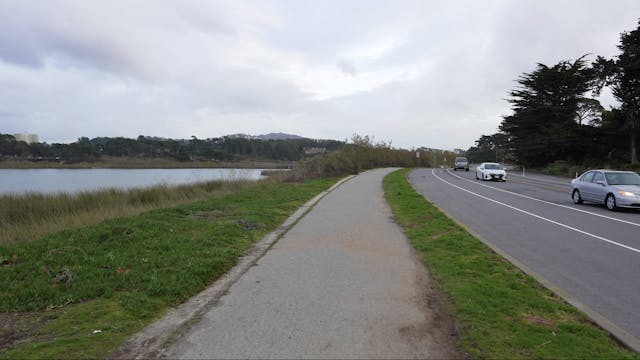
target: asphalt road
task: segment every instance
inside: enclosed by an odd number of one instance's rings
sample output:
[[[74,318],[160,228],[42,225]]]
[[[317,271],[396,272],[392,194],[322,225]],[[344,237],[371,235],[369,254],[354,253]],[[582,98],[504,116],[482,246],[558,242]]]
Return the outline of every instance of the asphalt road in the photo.
[[[228,293],[164,354],[170,358],[461,358],[455,347],[454,323],[442,310],[439,295],[433,290],[425,269],[417,259],[402,231],[394,222],[383,196],[382,178],[393,169],[381,169],[361,174],[339,186],[328,194],[231,287]]]
[[[474,169],[468,172],[445,169],[419,169],[410,173],[409,178],[415,189],[431,202],[462,223],[470,230],[568,294],[625,331],[637,341],[640,337],[640,211],[628,211],[610,212],[601,205],[576,205],[572,203],[569,192],[569,180],[537,175],[524,177],[510,173],[507,182],[485,182],[475,179]]]

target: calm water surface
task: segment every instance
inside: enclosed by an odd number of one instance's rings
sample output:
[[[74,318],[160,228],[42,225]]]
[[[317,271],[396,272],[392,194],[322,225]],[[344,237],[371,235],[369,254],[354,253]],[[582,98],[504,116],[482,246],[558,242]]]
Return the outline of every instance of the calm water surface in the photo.
[[[47,193],[66,192],[71,193],[109,188],[126,189],[147,187],[161,184],[174,185],[217,180],[237,180],[241,179],[256,180],[263,178],[261,174],[262,169],[0,169],[0,194],[34,192]]]

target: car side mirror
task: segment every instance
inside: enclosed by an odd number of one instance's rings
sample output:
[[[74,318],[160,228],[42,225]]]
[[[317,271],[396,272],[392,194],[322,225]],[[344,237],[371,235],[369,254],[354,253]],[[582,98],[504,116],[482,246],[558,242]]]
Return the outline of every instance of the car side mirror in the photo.
[[[606,185],[604,181],[597,181],[596,183],[602,186],[605,186]]]

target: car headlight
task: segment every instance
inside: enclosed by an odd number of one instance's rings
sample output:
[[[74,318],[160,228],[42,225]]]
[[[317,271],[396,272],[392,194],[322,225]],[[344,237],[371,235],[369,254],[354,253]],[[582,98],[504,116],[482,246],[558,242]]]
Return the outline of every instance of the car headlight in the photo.
[[[619,195],[630,197],[635,197],[635,194],[631,192],[623,191],[619,191]]]

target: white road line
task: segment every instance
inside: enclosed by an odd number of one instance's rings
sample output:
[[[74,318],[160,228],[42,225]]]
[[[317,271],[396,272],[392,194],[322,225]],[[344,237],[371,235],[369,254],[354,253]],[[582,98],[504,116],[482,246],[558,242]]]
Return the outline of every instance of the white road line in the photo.
[[[602,237],[570,226],[538,215],[498,201],[482,195],[463,188],[447,181],[435,174],[435,169],[432,169],[432,173],[436,178],[445,183],[451,186],[476,196],[495,203],[501,205],[528,215],[554,224],[565,228],[594,238],[601,241],[624,248],[640,254],[640,250]]]
[[[640,227],[640,223],[637,223],[604,215],[572,207],[551,202],[521,194],[498,188],[473,181],[459,176],[454,174],[447,170],[448,173],[453,176],[462,180],[481,186],[513,195],[532,200],[555,206],[579,212],[603,218],[610,220],[619,222],[634,226]]]
[[[522,179],[527,179],[535,181],[545,182],[549,183],[558,184],[566,186],[570,186],[570,182],[563,182],[545,179],[543,178],[534,177],[517,175],[517,174],[510,173],[509,175],[510,177],[514,177]]]

